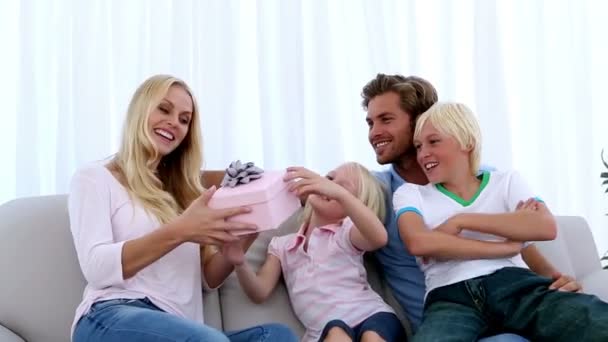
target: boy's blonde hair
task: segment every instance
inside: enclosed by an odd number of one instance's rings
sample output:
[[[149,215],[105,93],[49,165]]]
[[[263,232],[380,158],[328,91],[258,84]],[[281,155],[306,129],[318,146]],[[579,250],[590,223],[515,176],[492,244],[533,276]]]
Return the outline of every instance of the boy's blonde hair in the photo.
[[[153,215],[162,223],[166,223],[180,214],[188,207],[190,203],[200,195],[203,189],[201,183],[202,149],[202,142],[199,112],[195,99],[189,87],[181,80],[168,75],[157,75],[151,77],[138,87],[133,96],[129,105],[123,131],[121,147],[113,160],[115,168],[132,199],[139,202],[147,212]],[[149,132],[148,123],[151,112],[159,105],[171,86],[179,86],[189,94],[193,104],[192,115],[188,131],[180,145],[168,155],[163,157],[156,169],[152,168],[159,153]]]
[[[427,122],[434,126],[441,133],[452,137],[457,140],[461,148],[470,150],[469,158],[470,170],[473,175],[477,175],[479,169],[481,154],[481,131],[477,120],[472,111],[465,105],[460,103],[438,102],[421,115],[417,121],[414,133],[414,139],[419,140],[422,129]]]
[[[354,162],[349,162],[341,165],[340,167],[346,167],[349,172],[354,176],[355,182],[357,189],[356,197],[365,205],[370,208],[375,215],[383,222],[386,214],[385,191],[384,187],[370,171],[361,164]],[[307,200],[304,209],[300,218],[300,223],[303,223],[311,219],[313,208]]]

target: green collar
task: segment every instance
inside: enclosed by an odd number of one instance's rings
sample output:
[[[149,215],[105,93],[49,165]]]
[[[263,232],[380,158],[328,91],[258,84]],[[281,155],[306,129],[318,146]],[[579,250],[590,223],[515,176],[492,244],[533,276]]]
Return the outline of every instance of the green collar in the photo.
[[[481,177],[481,182],[479,188],[471,199],[467,201],[452,192],[448,190],[441,184],[437,184],[435,185],[438,190],[458,203],[465,207],[471,205],[479,196],[488,183],[490,178],[490,173],[487,171],[483,171],[481,175],[477,177]]]

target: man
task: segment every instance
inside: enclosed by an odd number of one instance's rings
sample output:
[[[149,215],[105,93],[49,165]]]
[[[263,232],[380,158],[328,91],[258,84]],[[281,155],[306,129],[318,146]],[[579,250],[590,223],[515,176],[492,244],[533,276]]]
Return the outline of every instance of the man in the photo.
[[[422,319],[425,285],[424,276],[416,263],[415,259],[406,249],[399,235],[392,204],[392,193],[405,182],[423,185],[429,182],[416,160],[416,153],[412,140],[416,119],[438,100],[437,92],[431,83],[419,77],[413,76],[389,75],[379,74],[366,84],[362,92],[363,101],[362,106],[367,112],[366,120],[369,127],[369,141],[376,154],[377,162],[382,165],[390,164],[390,169],[375,174],[391,192],[387,194],[387,218],[385,223],[389,238],[387,246],[376,252],[375,256],[382,267],[384,277],[415,331]],[[532,243],[522,250],[522,257],[532,271],[540,275],[551,277],[555,280],[551,287],[566,291],[578,291],[582,287],[571,277],[562,275],[543,257]],[[494,342],[508,337],[512,341],[524,339],[514,335],[501,335],[485,340]]]

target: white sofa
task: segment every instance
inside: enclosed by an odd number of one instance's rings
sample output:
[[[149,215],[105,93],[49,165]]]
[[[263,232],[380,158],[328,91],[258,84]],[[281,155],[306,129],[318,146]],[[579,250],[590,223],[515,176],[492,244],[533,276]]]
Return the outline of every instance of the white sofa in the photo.
[[[85,283],[79,268],[69,230],[66,195],[16,199],[0,206],[0,342],[67,342],[75,308],[80,301]],[[265,322],[282,322],[288,324],[298,333],[303,333],[302,327],[294,316],[284,287],[279,286],[270,299],[262,305],[256,305],[249,301],[241,290],[233,273],[219,290],[204,294],[205,317],[208,324],[228,331]],[[558,217],[559,233],[555,241],[537,244],[541,250],[562,272],[575,275],[583,284],[586,291],[597,295],[608,302],[608,270],[602,270],[595,245],[586,222],[581,217]],[[259,265],[264,257],[271,234],[283,234],[297,229],[293,216],[278,229],[260,236],[247,255],[251,263]],[[394,303],[373,266],[368,265],[370,279],[377,291]]]

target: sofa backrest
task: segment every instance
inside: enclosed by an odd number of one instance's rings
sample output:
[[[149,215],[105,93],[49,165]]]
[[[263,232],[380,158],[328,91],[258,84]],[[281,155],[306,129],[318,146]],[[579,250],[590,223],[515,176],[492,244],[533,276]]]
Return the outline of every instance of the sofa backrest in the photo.
[[[68,224],[67,199],[64,195],[18,199],[4,204],[0,208],[0,272],[2,279],[0,286],[0,323],[19,335],[27,341],[53,341],[62,342],[69,341],[69,331],[74,315],[74,311],[81,299],[85,283],[84,279],[80,271]]]
[[[0,323],[29,342],[70,342],[70,328],[74,318],[75,310],[81,300],[86,283],[80,270],[69,226],[66,195],[21,198],[0,205]],[[204,294],[205,319],[207,323],[218,328],[222,329],[218,291]]]
[[[79,267],[69,228],[66,195],[23,198],[8,202],[0,206],[0,302],[0,324],[8,328],[29,342],[67,342],[76,306],[80,303],[85,283]],[[284,286],[280,284],[267,303],[260,305],[253,304],[244,294],[233,273],[220,290],[205,294],[204,301],[206,323],[224,330],[235,330],[259,323],[280,322],[288,324],[299,334],[304,330],[293,313]],[[537,244],[541,250],[563,273],[574,274],[571,262],[588,265],[590,269],[599,269],[599,258],[588,227],[584,219],[575,217],[557,217],[560,230],[557,241]],[[266,253],[266,247],[272,236],[293,232],[298,228],[295,214],[277,230],[266,232],[254,243],[247,256],[254,267],[260,265]],[[372,284],[386,299],[391,295],[379,279],[377,270],[370,268],[369,277]],[[565,245],[565,239],[580,241],[581,249],[571,250]],[[571,233],[562,234],[564,225],[577,225],[576,229],[568,229]],[[575,274],[578,278],[584,274]]]
[[[552,241],[537,242],[536,245],[541,252],[561,273],[570,275],[580,280],[584,278],[588,275],[601,269],[601,265],[598,251],[593,238],[590,227],[584,218],[577,216],[556,216],[558,227],[558,234],[556,239]]]

